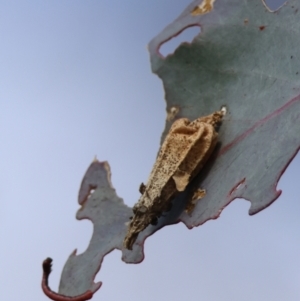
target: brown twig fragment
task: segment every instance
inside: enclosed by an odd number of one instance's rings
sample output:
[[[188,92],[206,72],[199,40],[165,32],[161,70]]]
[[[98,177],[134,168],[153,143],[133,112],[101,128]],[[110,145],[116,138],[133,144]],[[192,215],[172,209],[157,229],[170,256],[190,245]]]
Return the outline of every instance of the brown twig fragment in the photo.
[[[218,135],[216,131],[216,127],[221,121],[223,116],[226,112],[225,107],[224,110],[218,111],[210,115],[198,118],[192,122],[186,118],[179,119],[174,122],[162,145],[146,185],[142,184],[139,190],[142,194],[138,202],[134,205],[133,210],[134,215],[130,222],[126,236],[124,240],[124,245],[127,249],[131,249],[139,233],[145,229],[150,224],[156,224],[159,217],[165,212],[170,210],[171,202],[178,192],[184,191],[186,187],[204,165],[216,146]],[[188,209],[189,212],[194,208],[190,206]]]
[[[57,293],[52,291],[48,285],[48,279],[51,272],[52,263],[52,259],[48,257],[48,258],[43,261],[43,269],[42,286],[43,292],[51,299],[55,301],[83,301],[91,299],[93,295],[93,291],[88,291],[80,295],[72,297],[63,295]]]

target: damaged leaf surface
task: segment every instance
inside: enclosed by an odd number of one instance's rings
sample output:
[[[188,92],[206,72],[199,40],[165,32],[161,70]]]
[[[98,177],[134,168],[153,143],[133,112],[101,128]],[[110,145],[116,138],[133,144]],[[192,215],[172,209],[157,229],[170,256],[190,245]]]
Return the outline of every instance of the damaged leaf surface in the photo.
[[[141,247],[135,246],[134,260],[132,257],[133,253],[123,248],[123,242],[127,228],[127,224],[132,214],[132,209],[124,204],[123,200],[117,196],[115,190],[112,186],[110,168],[107,162],[100,162],[95,160],[89,167],[82,181],[79,193],[78,202],[82,207],[77,211],[76,219],[88,219],[92,221],[94,226],[93,234],[89,245],[86,251],[80,255],[76,255],[76,250],[71,254],[63,269],[59,289],[60,294],[68,296],[76,296],[84,293],[89,290],[93,292],[97,291],[100,287],[102,283],[94,283],[94,279],[101,266],[104,256],[115,249],[122,250],[122,258],[128,262],[134,261],[137,262],[142,261],[143,255]]]
[[[206,196],[199,202],[191,216],[183,212],[179,218],[190,228],[199,225],[210,219],[217,218],[224,207],[236,198],[244,198],[252,203],[248,214],[255,214],[268,206],[277,199],[281,192],[276,190],[278,180],[289,163],[298,152],[300,140],[299,134],[300,126],[299,118],[300,112],[299,100],[300,82],[300,44],[299,1],[290,1],[277,12],[270,12],[262,1],[238,1],[240,0],[215,1],[213,10],[209,14],[195,15],[193,10],[200,5],[202,1],[195,1],[172,23],[150,42],[149,48],[153,70],[163,81],[166,97],[168,112],[174,107],[179,108],[176,118],[181,117],[194,118],[224,106],[228,109],[219,133],[220,145],[214,161],[206,167],[206,172],[201,173],[193,184],[206,190]],[[200,25],[201,32],[190,45],[182,44],[173,54],[164,59],[158,52],[160,45],[191,25]],[[167,121],[163,139],[172,122]],[[174,216],[168,222],[177,220],[178,214],[173,211]],[[173,203],[181,202],[180,197]]]
[[[139,234],[132,251],[123,249],[123,243],[132,209],[126,206],[116,194],[110,183],[110,171],[107,163],[93,162],[87,171],[82,183],[79,196],[79,202],[83,208],[77,212],[77,219],[89,218],[94,224],[94,232],[87,250],[78,256],[74,253],[70,256],[63,270],[59,291],[63,295],[74,296],[89,290],[96,291],[102,283],[95,284],[93,280],[101,265],[104,256],[114,249],[122,249],[122,260],[129,263],[140,263],[143,259],[143,243],[145,239],[163,226],[181,221],[189,228],[202,224],[208,220],[217,218],[225,206],[236,198],[243,198],[251,202],[249,214],[254,214],[265,208],[278,198],[281,192],[276,190],[278,180],[291,160],[298,152],[300,140],[299,104],[300,80],[300,42],[299,1],[290,1],[277,12],[270,12],[261,0],[217,0],[205,2],[213,4],[202,14],[202,1],[193,1],[179,17],[150,42],[149,47],[152,69],[163,81],[169,115],[162,138],[162,142],[173,123],[177,118],[187,118],[191,120],[207,115],[225,106],[227,111],[219,131],[219,142],[212,157],[201,172],[184,191],[174,199],[172,208],[167,215],[159,218],[157,225],[150,225]],[[173,54],[164,59],[159,53],[159,46],[188,27],[198,24],[201,28],[201,34],[196,37],[191,45],[183,44]],[[188,201],[198,189],[206,189],[200,201],[196,203],[192,213],[184,212]],[[95,189],[94,193],[88,198],[91,189]]]

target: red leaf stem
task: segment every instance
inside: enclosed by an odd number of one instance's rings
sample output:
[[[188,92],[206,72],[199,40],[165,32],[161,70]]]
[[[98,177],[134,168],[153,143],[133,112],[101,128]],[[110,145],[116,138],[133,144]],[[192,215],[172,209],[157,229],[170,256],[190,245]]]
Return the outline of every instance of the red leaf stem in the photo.
[[[93,295],[93,291],[87,291],[84,293],[80,295],[71,297],[69,296],[62,295],[52,291],[48,285],[48,279],[51,272],[52,263],[52,259],[48,257],[43,262],[43,269],[42,286],[43,292],[51,299],[55,301],[83,301],[91,299]]]

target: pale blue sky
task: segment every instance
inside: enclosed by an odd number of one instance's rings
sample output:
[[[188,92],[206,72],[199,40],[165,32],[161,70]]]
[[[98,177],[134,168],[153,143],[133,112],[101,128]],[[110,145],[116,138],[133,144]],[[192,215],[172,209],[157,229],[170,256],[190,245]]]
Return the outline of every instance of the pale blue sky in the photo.
[[[138,200],[138,185],[147,179],[157,152],[165,118],[164,94],[161,81],[151,73],[146,44],[184,9],[188,1],[178,0],[128,1],[52,0],[10,1],[1,2],[0,21],[0,121],[1,159],[0,179],[1,183],[0,236],[2,240],[0,251],[1,300],[24,300],[38,301],[47,300],[40,289],[41,263],[48,255],[54,259],[54,270],[50,277],[50,286],[57,291],[61,270],[70,253],[77,247],[79,253],[84,251],[91,237],[92,225],[90,221],[76,221],[75,214],[78,209],[77,194],[82,177],[95,155],[101,160],[109,161],[112,171],[112,182],[119,196],[130,206]],[[252,217],[248,217],[249,202],[238,199],[225,209],[220,218],[190,231],[182,224],[164,228],[148,239],[145,244],[145,261],[138,265],[123,264],[119,250],[106,256],[96,280],[104,282],[92,300],[118,300],[143,301],[153,300],[258,301],[300,300],[300,271],[299,267],[300,241],[299,231],[300,221],[299,177],[300,157],[298,156],[289,167],[277,187],[283,190],[282,196],[267,209]]]

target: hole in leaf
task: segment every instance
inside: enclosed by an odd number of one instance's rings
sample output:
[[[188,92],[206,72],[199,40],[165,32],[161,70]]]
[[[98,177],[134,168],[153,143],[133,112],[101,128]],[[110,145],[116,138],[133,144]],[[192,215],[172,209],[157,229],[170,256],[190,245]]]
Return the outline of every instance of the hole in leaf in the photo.
[[[223,114],[225,116],[227,112],[227,107],[226,106],[222,106],[221,109],[221,111]]]
[[[95,188],[91,188],[91,191],[90,189],[89,194],[87,198],[88,199],[91,197],[95,190]]]
[[[185,42],[186,43],[190,43],[193,41],[194,37],[200,33],[200,27],[197,25],[190,27],[186,28],[178,34],[179,35],[173,37],[169,40],[165,42],[160,46],[159,50],[160,54],[164,56],[165,57],[170,54],[172,54],[179,45]]]
[[[167,119],[168,121],[172,121],[175,118],[179,111],[179,107],[178,106],[174,106],[170,108],[167,112]]]
[[[269,10],[274,11],[275,11],[281,7],[285,2],[288,2],[285,0],[264,0],[265,4],[269,9]]]

